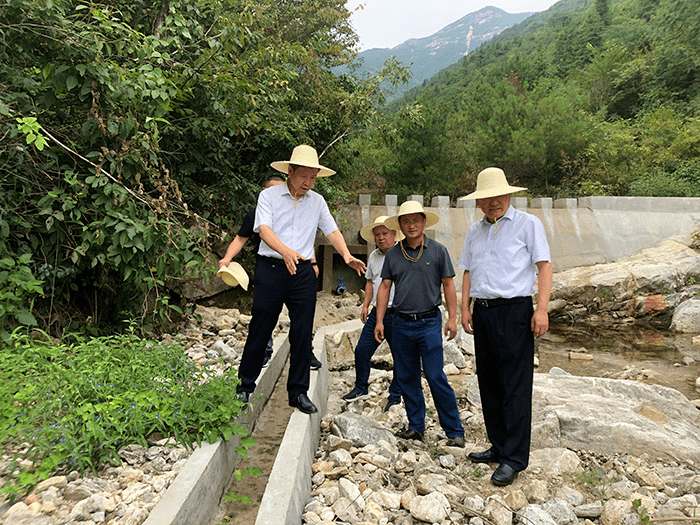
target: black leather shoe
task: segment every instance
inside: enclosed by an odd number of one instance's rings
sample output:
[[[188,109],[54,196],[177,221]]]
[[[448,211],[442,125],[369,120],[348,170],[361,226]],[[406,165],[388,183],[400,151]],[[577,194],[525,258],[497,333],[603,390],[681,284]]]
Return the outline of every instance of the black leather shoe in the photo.
[[[448,438],[446,445],[446,446],[464,448],[465,444],[465,440],[463,436],[454,436],[456,437]]]
[[[483,463],[500,462],[497,454],[493,448],[491,448],[483,452],[473,452],[468,454],[468,459],[472,461],[478,463]]]
[[[494,485],[502,487],[512,484],[519,472],[517,471],[507,464],[501,463],[495,471],[491,477],[491,480]]]
[[[399,400],[395,399],[389,398],[383,410],[385,412],[386,412],[393,406],[399,405],[401,402],[400,398]]]
[[[306,393],[302,393],[297,396],[294,400],[290,401],[289,405],[293,407],[297,408],[304,413],[309,414],[317,413],[318,409],[308,397]]]
[[[310,369],[312,370],[316,370],[320,369],[324,365],[320,362],[313,354],[311,358]]]
[[[239,397],[242,403],[246,404],[249,403],[250,395],[250,393],[248,392],[239,392]]]
[[[416,431],[411,429],[405,429],[398,432],[397,431],[396,436],[402,439],[413,440],[413,439],[423,441],[425,435]]]

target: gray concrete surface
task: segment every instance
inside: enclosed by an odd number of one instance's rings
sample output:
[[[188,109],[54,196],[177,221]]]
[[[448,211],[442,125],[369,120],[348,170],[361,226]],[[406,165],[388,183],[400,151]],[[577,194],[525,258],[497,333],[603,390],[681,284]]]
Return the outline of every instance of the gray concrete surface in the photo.
[[[232,474],[242,459],[235,449],[240,445],[240,439],[235,436],[227,442],[220,440],[213,444],[205,443],[194,451],[174,481],[146,519],[143,525],[199,525],[208,524],[216,513],[221,499],[230,481]],[[256,420],[273,391],[289,355],[289,345],[286,332],[275,339],[274,344],[276,349],[269,365],[262,372],[253,395],[250,410],[240,416],[236,422],[245,426],[252,433]]]
[[[319,409],[318,413],[310,416],[295,410],[290,419],[268,480],[267,487],[262,499],[255,525],[301,525],[302,515],[311,491],[312,466],[320,437],[320,422],[327,411],[329,377],[325,346],[325,334],[333,335],[339,330],[356,329],[357,320],[320,328],[316,333],[313,344],[317,358],[323,363],[323,367],[316,373],[311,374],[309,396]]]

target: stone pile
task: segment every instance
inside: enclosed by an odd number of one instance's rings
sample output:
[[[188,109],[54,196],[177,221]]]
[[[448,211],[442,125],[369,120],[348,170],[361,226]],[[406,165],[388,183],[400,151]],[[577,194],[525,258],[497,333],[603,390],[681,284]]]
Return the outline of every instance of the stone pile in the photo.
[[[311,525],[413,525],[417,523],[487,525],[510,525],[516,523],[535,525],[637,525],[644,516],[680,519],[664,522],[674,525],[690,523],[690,517],[700,516],[700,470],[697,462],[689,459],[661,460],[655,457],[662,454],[641,452],[639,456],[615,451],[615,447],[596,452],[559,447],[533,447],[529,466],[510,487],[498,488],[489,482],[496,465],[472,464],[465,455],[488,448],[478,399],[473,396],[474,380],[467,338],[463,333],[454,345],[463,352],[465,366],[460,368],[451,362],[448,378],[455,388],[468,443],[464,449],[446,446],[446,437],[440,428],[427,384],[423,380],[428,412],[424,442],[400,440],[393,435],[408,423],[403,405],[394,406],[387,413],[382,410],[391,377],[388,371],[372,369],[369,399],[347,403],[340,398],[353,385],[354,373],[342,366],[343,360],[331,361],[334,370],[329,402],[329,414],[322,420],[322,437],[313,468],[312,495],[304,510],[303,523]],[[624,390],[632,381],[606,380],[618,384],[609,391]],[[561,371],[538,376],[562,377]],[[692,419],[698,416],[690,412],[678,416]],[[541,397],[552,395],[538,386]],[[666,441],[665,446],[673,449],[673,441]],[[342,349],[336,349],[336,357],[342,357]],[[387,356],[377,356],[379,362],[387,360]],[[543,377],[535,384],[547,385]],[[700,443],[695,443],[695,452],[700,452]],[[683,400],[673,399],[672,403],[683,404]],[[337,347],[344,346],[340,335]],[[626,416],[622,416],[621,426],[625,425]]]
[[[40,483],[28,497],[12,506],[0,520],[3,525],[85,525],[106,524],[141,525],[182,468],[190,454],[188,450],[166,439],[147,449],[139,445],[132,445],[121,450],[119,454],[123,462],[121,467],[106,467],[96,476],[88,474],[81,478],[75,470],[67,475],[52,477]]]

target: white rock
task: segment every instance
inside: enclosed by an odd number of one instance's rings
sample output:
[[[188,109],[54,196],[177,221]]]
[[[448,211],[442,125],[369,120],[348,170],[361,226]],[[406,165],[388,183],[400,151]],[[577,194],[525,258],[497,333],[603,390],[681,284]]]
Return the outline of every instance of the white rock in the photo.
[[[437,492],[433,492],[425,496],[417,496],[411,500],[409,507],[409,511],[414,518],[430,523],[440,522],[447,517],[451,511],[451,506],[444,494]]]
[[[518,511],[517,515],[520,521],[529,525],[561,525],[556,521],[541,507],[537,505],[527,505]],[[576,521],[572,523],[578,523],[578,519]]]

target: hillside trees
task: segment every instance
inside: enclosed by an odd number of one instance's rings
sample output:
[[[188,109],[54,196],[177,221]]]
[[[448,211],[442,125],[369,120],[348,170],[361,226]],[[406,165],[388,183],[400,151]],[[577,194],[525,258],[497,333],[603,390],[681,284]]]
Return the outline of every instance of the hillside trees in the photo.
[[[334,77],[328,68],[347,59],[355,39],[342,0],[281,1],[263,0],[118,0],[85,4],[77,0],[6,0],[0,8],[0,280],[0,332],[5,336],[13,322],[36,323],[58,335],[86,316],[95,328],[122,318],[159,312],[164,318],[179,307],[165,287],[168,278],[207,273],[208,236],[239,218],[254,204],[261,180],[269,173],[269,161],[285,157],[298,142],[312,143],[321,151],[339,149],[343,138],[362,128],[376,113],[372,102],[382,96],[375,83],[354,83]]]
[[[430,126],[443,134],[440,140],[427,136],[428,127],[420,140],[427,145],[440,143],[439,161],[433,162],[425,155],[419,173],[442,172],[443,177],[431,176],[437,185],[424,193],[454,195],[454,187],[472,186],[478,172],[488,166],[500,166],[516,183],[528,187],[531,195],[570,197],[595,194],[632,195],[700,196],[697,123],[700,111],[700,11],[692,0],[625,0],[619,1],[591,0],[573,9],[554,9],[538,23],[523,22],[532,29],[528,33],[514,26],[406,96],[402,102],[426,108],[443,119]],[[384,168],[390,189],[400,190],[396,180],[411,180],[408,171],[416,165],[397,160]],[[406,158],[408,143],[398,143],[395,158]],[[462,172],[452,172],[450,166],[462,166]]]

